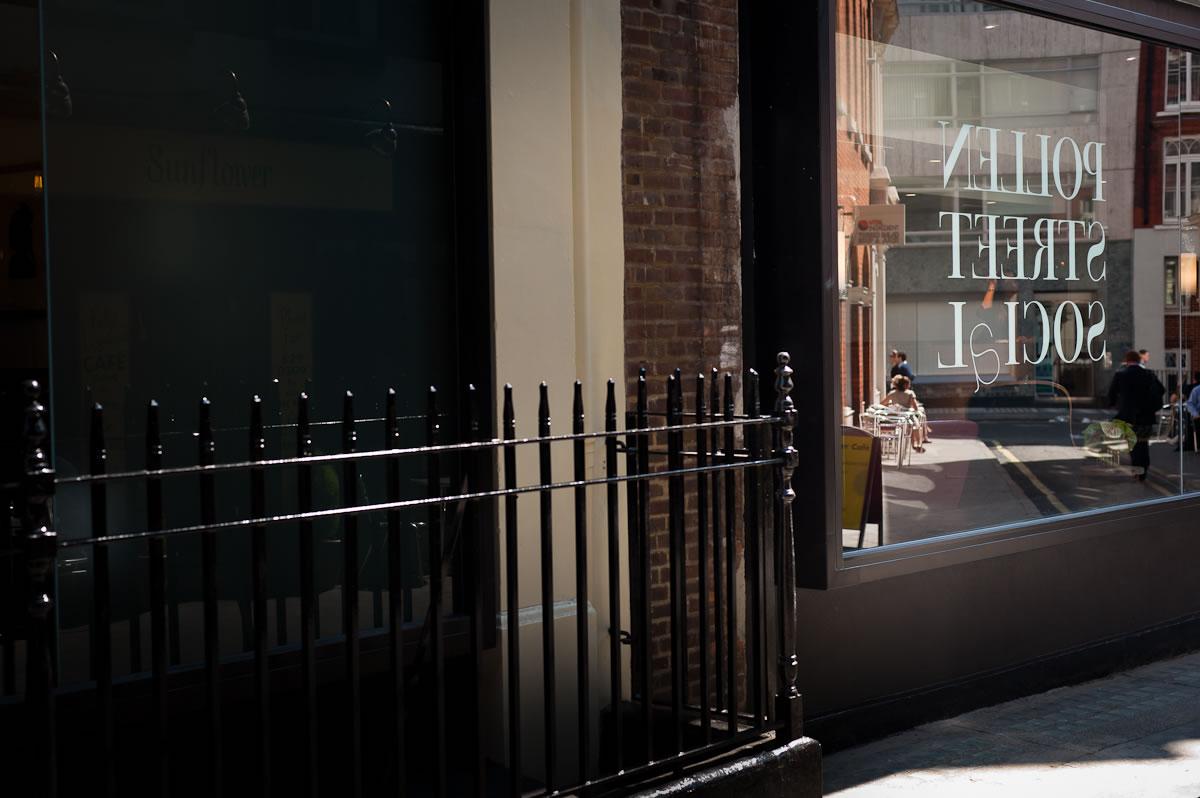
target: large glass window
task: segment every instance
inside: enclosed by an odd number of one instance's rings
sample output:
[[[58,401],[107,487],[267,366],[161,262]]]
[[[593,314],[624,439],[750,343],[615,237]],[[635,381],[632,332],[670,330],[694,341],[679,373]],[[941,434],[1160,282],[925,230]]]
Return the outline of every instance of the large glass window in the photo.
[[[475,232],[454,234],[455,188],[469,192],[474,174],[456,171],[450,75],[451,6],[431,0],[407,2],[93,2],[49,0],[43,5],[47,74],[45,198],[48,227],[55,466],[68,477],[88,470],[88,405],[103,404],[110,470],[142,467],[146,403],[158,400],[167,465],[195,464],[199,398],[211,400],[219,462],[244,459],[251,396],[263,397],[270,457],[294,454],[298,394],[310,393],[315,451],[339,452],[343,394],[354,392],[359,440],[382,446],[385,391],[397,389],[404,446],[423,442],[427,386],[441,386],[444,410],[453,412],[459,380],[460,286],[456,253]],[[375,608],[366,623],[381,624],[384,557],[382,517],[364,523],[360,571]],[[336,522],[319,529],[317,576],[323,612],[336,612],[340,551]],[[282,605],[298,594],[295,543],[281,537],[273,550],[269,591]],[[185,537],[169,556],[184,608],[197,597],[198,543]],[[228,578],[221,595],[246,611],[245,539],[232,539],[220,552]],[[142,496],[113,487],[108,502],[111,530],[142,524]],[[144,585],[144,556],[132,546],[114,552],[114,585]],[[87,494],[65,488],[56,505],[64,529],[87,531]],[[246,486],[233,479],[216,484],[220,514],[245,518]],[[426,563],[413,556],[406,607],[419,619],[428,596]],[[314,502],[327,507],[340,501],[339,471],[330,467],[315,475]],[[268,509],[295,507],[293,478],[279,470],[268,487]],[[64,594],[88,595],[88,564],[84,560],[59,575]],[[192,520],[191,485],[168,485],[177,525]],[[141,588],[131,587],[119,610],[137,632],[146,601]],[[363,503],[384,495],[382,473],[364,469],[357,492]],[[405,517],[417,554],[426,514]],[[231,651],[247,644],[245,621],[241,638],[222,641]],[[425,473],[411,473],[404,484],[424,484]],[[182,662],[196,654],[184,636]],[[67,628],[87,622],[82,616],[62,619]]]
[[[843,468],[843,529],[846,548],[865,548],[1151,500],[1199,488],[1200,456],[1189,451],[1188,366],[1195,361],[1187,317],[1195,311],[1195,216],[1200,208],[1200,123],[1182,113],[1200,90],[1190,54],[986,4],[870,1],[840,5],[837,79],[839,259],[849,265],[841,285]],[[1171,112],[1159,102],[1165,84]]]
[[[21,419],[25,399],[22,382],[35,377],[44,384],[48,375],[46,273],[43,200],[44,172],[41,143],[38,35],[37,8],[32,4],[0,0],[0,418]],[[23,470],[21,429],[19,424],[0,424],[0,482],[15,482]],[[0,592],[5,585],[0,577]]]
[[[1166,221],[1189,217],[1200,209],[1200,164],[1200,137],[1185,137],[1163,141],[1163,214]]]
[[[1164,106],[1167,110],[1176,110],[1181,105],[1200,103],[1200,59],[1194,59],[1192,53],[1172,48],[1165,51],[1165,83]]]

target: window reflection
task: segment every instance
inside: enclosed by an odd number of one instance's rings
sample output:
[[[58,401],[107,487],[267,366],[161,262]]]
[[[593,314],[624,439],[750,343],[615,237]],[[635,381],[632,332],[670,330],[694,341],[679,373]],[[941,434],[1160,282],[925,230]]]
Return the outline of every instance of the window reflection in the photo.
[[[311,393],[316,453],[338,452],[342,391],[354,391],[361,438],[381,445],[384,390],[397,388],[403,446],[425,440],[420,420],[428,384],[456,385],[456,278],[451,246],[450,147],[446,119],[446,10],[434,0],[407,2],[90,2],[51,0],[44,5],[49,125],[46,134],[56,468],[67,477],[87,469],[87,404],[104,405],[110,470],[141,467],[145,404],[159,400],[167,466],[194,464],[198,399],[213,401],[218,461],[244,458],[250,396],[263,396],[270,457],[294,454],[297,395]],[[248,552],[236,537],[221,549],[222,596],[243,612],[221,643],[227,653],[247,647]],[[360,571],[374,608],[365,623],[382,624],[384,556],[382,517],[363,522]],[[146,607],[141,551],[114,546],[114,584],[130,585],[115,613],[133,624]],[[334,586],[341,567],[336,522],[317,528],[322,613],[336,615]],[[270,590],[279,607],[298,594],[295,541],[272,539]],[[197,598],[198,558],[194,539],[171,544],[172,582],[184,607]],[[109,492],[110,529],[129,528],[145,511],[133,487]],[[87,495],[64,489],[56,505],[64,529],[88,530]],[[268,481],[268,512],[295,507],[295,474],[278,470]],[[87,561],[59,575],[66,606],[87,608]],[[219,513],[244,516],[247,496],[243,481],[217,479]],[[320,468],[314,474],[314,502],[327,507],[340,501],[339,472]],[[384,496],[383,472],[363,468],[356,494],[367,504]],[[174,482],[166,503],[185,516],[196,507],[193,485]],[[404,518],[415,552],[425,515]],[[409,589],[423,586],[425,564],[412,557]],[[423,474],[405,473],[402,482],[410,493],[424,490]],[[405,599],[420,618],[428,591]],[[61,619],[65,628],[88,622],[80,616]],[[181,659],[195,656],[185,635]],[[279,629],[296,622],[280,610]],[[133,641],[128,667],[140,667]]]
[[[36,8],[23,3],[0,2],[0,417],[21,419],[25,400],[21,382],[32,377],[46,383],[49,355],[45,347],[47,318],[43,204],[44,170],[41,147]],[[0,431],[0,482],[14,482],[22,471],[20,426],[5,425]]]
[[[877,0],[840,6],[837,89],[840,316],[843,362],[840,390],[846,447],[843,514],[847,547],[878,545],[1177,495],[1198,467],[1184,444],[1185,401],[1194,352],[1187,319],[1196,302],[1182,287],[1200,241],[1194,222],[1200,207],[1200,149],[1200,112],[1192,55],[984,4]],[[1125,385],[1143,383],[1134,414]],[[1137,371],[1121,376],[1128,352]],[[872,456],[863,456],[863,432],[870,436]]]

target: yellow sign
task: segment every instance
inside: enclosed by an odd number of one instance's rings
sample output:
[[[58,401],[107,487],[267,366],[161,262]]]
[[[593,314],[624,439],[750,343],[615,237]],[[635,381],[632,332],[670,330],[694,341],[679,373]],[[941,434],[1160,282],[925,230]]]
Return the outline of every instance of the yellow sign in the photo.
[[[869,432],[850,426],[842,426],[842,459],[843,481],[842,525],[843,529],[862,529],[866,522],[867,502],[872,487],[872,451],[876,441]]]

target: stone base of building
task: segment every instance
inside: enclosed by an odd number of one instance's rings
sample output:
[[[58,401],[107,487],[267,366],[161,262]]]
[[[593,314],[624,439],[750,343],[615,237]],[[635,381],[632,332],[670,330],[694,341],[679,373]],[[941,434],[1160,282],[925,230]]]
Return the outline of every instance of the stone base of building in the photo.
[[[814,739],[803,737],[782,746],[760,748],[747,756],[722,763],[658,785],[634,794],[640,798],[719,798],[732,795],[745,795],[760,798],[819,798],[822,794],[821,745]]]

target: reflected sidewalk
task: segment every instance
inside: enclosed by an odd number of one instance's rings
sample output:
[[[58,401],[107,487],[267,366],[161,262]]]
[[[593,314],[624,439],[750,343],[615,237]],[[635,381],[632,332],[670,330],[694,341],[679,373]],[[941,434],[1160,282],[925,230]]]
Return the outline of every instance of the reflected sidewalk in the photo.
[[[966,419],[933,421],[934,436],[923,453],[914,453],[904,468],[884,464],[885,507],[884,543],[896,543],[967,530],[980,529],[1065,514],[1179,495],[1181,491],[1200,491],[1200,454],[1175,452],[1173,442],[1156,441],[1151,444],[1151,478],[1143,483],[1134,479],[1127,455],[1115,466],[1083,450],[1079,433],[1071,438],[1066,424],[1022,422],[980,424]],[[878,530],[870,526],[863,542],[869,548],[878,544]],[[857,545],[857,533],[846,533],[846,545]]]
[[[950,437],[951,429],[935,423],[935,438],[928,443],[925,453],[913,453],[911,462],[903,468],[884,465],[885,502],[885,543],[894,543],[965,530],[1009,523],[1015,520],[1040,517],[1041,513],[1017,483],[1008,476],[1004,467],[985,442],[973,437]],[[865,543],[869,547],[877,542],[874,531],[868,533]]]
[[[1072,687],[1062,688],[936,722],[872,743],[825,756],[823,766],[826,794],[846,798],[886,798],[890,796],[1114,796],[1200,796],[1200,653],[1193,653]]]

